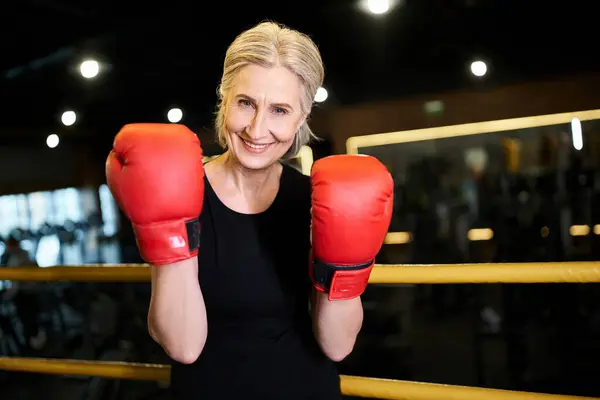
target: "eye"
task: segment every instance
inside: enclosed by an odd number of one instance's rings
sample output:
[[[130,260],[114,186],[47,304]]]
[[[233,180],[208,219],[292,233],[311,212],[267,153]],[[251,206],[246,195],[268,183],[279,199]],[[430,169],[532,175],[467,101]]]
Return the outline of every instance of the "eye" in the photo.
[[[238,105],[245,108],[247,107],[251,107],[252,105],[252,103],[248,100],[244,99],[240,99],[239,101],[238,99]]]
[[[288,113],[288,110],[284,108],[278,107],[277,106],[274,110],[275,113],[277,114],[284,115]]]

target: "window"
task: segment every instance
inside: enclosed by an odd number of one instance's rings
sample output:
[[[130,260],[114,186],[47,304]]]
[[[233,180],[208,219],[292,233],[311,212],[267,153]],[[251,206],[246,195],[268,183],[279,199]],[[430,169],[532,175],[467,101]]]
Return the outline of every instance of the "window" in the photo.
[[[61,246],[57,235],[48,235],[50,236],[45,236],[40,239],[38,244],[37,249],[35,256],[36,263],[41,267],[45,267],[52,266],[57,264],[60,256]]]
[[[54,214],[52,220],[54,224],[62,225],[65,221],[69,220],[75,222],[81,221],[83,218],[83,212],[79,190],[72,188],[68,188],[55,191],[53,195]]]
[[[12,231],[18,228],[25,229],[29,229],[29,212],[27,202],[27,197],[24,195],[9,195],[0,197],[0,234],[4,237],[8,236]]]
[[[119,216],[116,203],[107,185],[102,185],[99,189],[100,204],[103,222],[104,222],[103,231],[104,235],[109,236],[116,234],[118,230],[119,226]]]
[[[54,208],[52,202],[52,196],[51,192],[36,192],[28,195],[29,207],[31,218],[29,229],[36,231],[45,223],[51,223],[54,215]]]
[[[19,222],[19,212],[15,196],[2,196],[0,199],[0,234],[4,237],[8,236],[11,231],[18,226]]]

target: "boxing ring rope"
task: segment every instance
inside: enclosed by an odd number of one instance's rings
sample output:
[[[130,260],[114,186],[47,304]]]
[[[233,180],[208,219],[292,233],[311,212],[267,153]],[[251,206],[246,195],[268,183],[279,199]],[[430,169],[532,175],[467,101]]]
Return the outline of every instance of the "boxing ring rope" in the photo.
[[[558,262],[552,263],[461,264],[455,265],[375,265],[370,280],[370,284],[477,283],[537,283],[566,282],[573,283],[600,282],[600,262]],[[481,388],[382,379],[352,376],[341,376],[341,388],[345,395],[383,399],[418,400],[458,399],[465,400],[485,398],[489,400],[502,399],[513,400],[594,399],[586,397],[555,395]],[[170,367],[166,365],[75,360],[37,359],[33,358],[0,357],[0,370],[66,375],[94,376],[107,378],[158,381],[168,381],[170,377]],[[150,268],[144,264],[99,264],[78,266],[60,266],[44,268],[18,267],[0,269],[0,280],[25,281],[118,282],[147,282],[150,278]]]
[[[600,109],[581,111],[506,119],[427,128],[354,136],[346,139],[346,154],[359,154],[359,148],[382,146],[393,144],[408,143],[420,141],[435,140],[466,136],[519,130],[570,123],[575,118],[584,121],[600,119]]]
[[[600,282],[600,262],[545,262],[540,263],[496,263],[452,264],[376,264],[370,276],[369,283],[374,284],[456,284],[479,283],[583,283]],[[0,280],[25,281],[116,282],[147,282],[150,278],[150,270],[147,264],[91,264],[82,266],[59,266],[43,268],[22,267],[0,268]]]
[[[487,400],[593,400],[595,398],[573,396],[555,395],[461,386],[425,383],[341,375],[341,389],[345,395],[392,400],[445,400],[449,399],[478,400],[485,398]],[[118,379],[125,379],[168,382],[170,378],[170,367],[166,365],[112,362],[20,358],[0,357],[0,369],[16,371],[64,375],[62,374],[100,377]]]

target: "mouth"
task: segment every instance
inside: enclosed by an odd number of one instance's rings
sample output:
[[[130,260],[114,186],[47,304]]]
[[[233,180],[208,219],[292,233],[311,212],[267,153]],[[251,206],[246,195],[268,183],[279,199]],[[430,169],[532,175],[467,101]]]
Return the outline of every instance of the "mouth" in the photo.
[[[248,151],[255,154],[260,154],[265,152],[273,143],[259,144],[250,142],[241,138],[240,138],[243,144],[244,144],[244,148]]]

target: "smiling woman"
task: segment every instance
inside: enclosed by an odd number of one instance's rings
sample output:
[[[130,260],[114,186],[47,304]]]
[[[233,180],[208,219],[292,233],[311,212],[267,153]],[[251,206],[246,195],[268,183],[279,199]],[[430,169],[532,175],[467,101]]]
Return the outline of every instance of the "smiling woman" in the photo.
[[[283,162],[292,159],[313,135],[307,122],[316,93],[323,81],[324,70],[318,48],[307,35],[268,21],[240,34],[227,50],[221,84],[216,124],[219,140],[226,152],[204,164],[198,137],[181,124],[131,124],[121,129],[107,163],[107,182],[133,224],[140,253],[152,267],[152,294],[148,318],[149,333],[173,360],[171,387],[174,399],[223,399],[341,400],[340,381],[335,364],[351,352],[362,323],[363,312],[360,298],[389,224],[393,182],[387,170],[376,159],[360,156],[331,156],[314,163],[310,178]]]
[[[341,398],[338,373],[332,360],[342,359],[351,349],[362,318],[362,309],[359,298],[338,303],[344,308],[336,316],[340,321],[347,315],[349,329],[336,337],[336,345],[318,349],[325,341],[312,328],[314,321],[324,319],[316,314],[311,321],[307,308],[311,291],[310,279],[306,272],[310,246],[310,179],[280,160],[294,158],[313,136],[307,122],[316,92],[323,82],[324,70],[318,48],[306,35],[267,21],[239,35],[227,50],[219,95],[216,129],[225,153],[205,164],[205,201],[200,223],[203,228],[201,239],[202,247],[198,260],[198,275],[207,314],[207,340],[195,362],[174,363],[172,374],[172,388],[176,399],[191,398],[218,399],[258,398],[334,400]],[[313,310],[325,308],[314,304]]]
[[[316,92],[323,82],[324,72],[320,52],[308,36],[275,23],[266,22],[240,34],[227,50],[219,93],[218,113],[215,123],[219,141],[226,153],[205,164],[205,204],[201,218],[203,244],[198,263],[198,276],[206,307],[208,337],[200,355],[192,364],[174,363],[172,375],[172,387],[176,399],[201,397],[206,399],[271,398],[332,400],[341,398],[338,375],[333,360],[340,360],[351,350],[362,319],[362,307],[358,298],[338,303],[342,308],[336,316],[338,325],[350,328],[335,337],[336,345],[323,348],[322,336],[311,328],[314,322],[325,319],[317,314],[321,306],[313,305],[313,322],[307,311],[311,290],[310,278],[306,272],[310,246],[310,183],[308,178],[280,161],[293,158],[314,136],[307,122]]]

